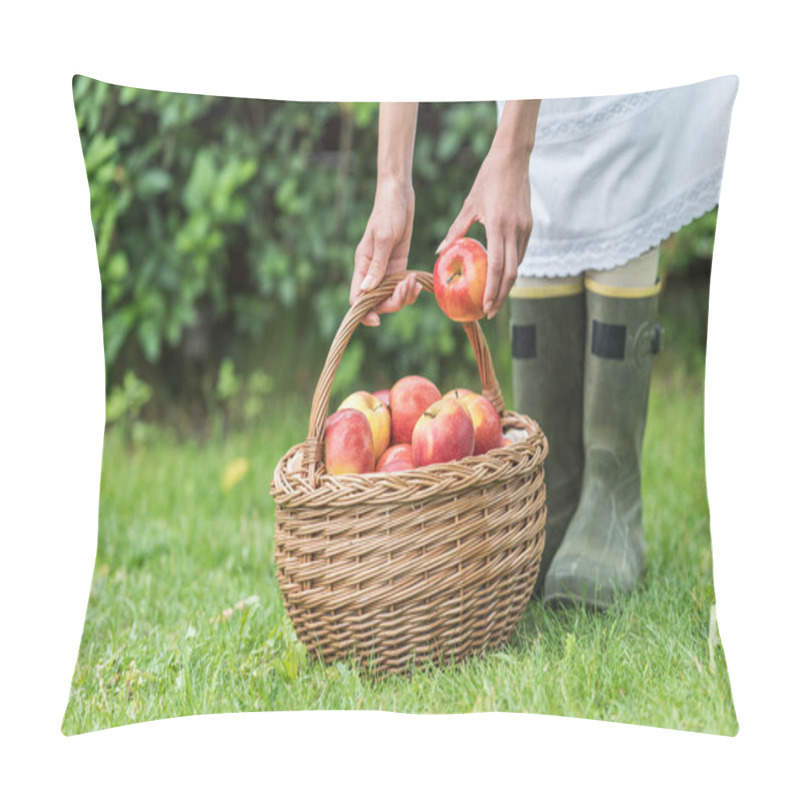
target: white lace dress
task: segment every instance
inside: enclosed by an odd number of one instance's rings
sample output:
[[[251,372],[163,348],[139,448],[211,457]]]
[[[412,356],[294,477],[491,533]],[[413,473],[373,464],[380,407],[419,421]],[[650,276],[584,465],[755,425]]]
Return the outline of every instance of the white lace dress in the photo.
[[[653,247],[693,219],[712,209],[718,203],[733,102],[739,85],[734,75],[690,85],[629,95],[543,100],[530,167],[534,229],[519,273],[525,277],[549,277],[576,275],[587,269],[609,269],[621,265]],[[498,103],[500,116],[505,103]]]

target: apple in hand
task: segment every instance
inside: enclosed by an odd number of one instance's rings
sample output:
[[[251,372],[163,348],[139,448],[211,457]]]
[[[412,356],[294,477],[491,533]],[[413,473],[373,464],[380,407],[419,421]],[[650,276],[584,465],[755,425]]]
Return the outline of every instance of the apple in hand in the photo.
[[[492,449],[502,446],[503,433],[500,416],[491,403],[484,395],[473,393],[457,399],[470,414],[475,433],[475,444],[474,455],[481,455]]]
[[[414,426],[423,413],[428,407],[441,398],[441,394],[438,388],[429,380],[421,376],[414,375],[404,377],[397,381],[390,391],[391,425],[391,444],[411,443]]]
[[[328,473],[335,475],[351,473],[365,473],[374,471],[375,460],[372,429],[364,413],[355,409],[343,409],[337,411],[327,419],[325,427],[325,465]]]
[[[408,444],[391,445],[383,454],[378,461],[376,468],[376,472],[383,472],[387,473],[392,472],[401,471],[414,468],[414,464],[412,454],[412,446]]]
[[[460,322],[475,321],[484,316],[483,301],[488,276],[488,255],[482,244],[475,239],[463,237],[456,240],[441,253],[434,266],[433,277],[434,295],[441,309],[450,319]]]
[[[389,445],[391,433],[391,419],[388,406],[374,395],[364,391],[357,391],[348,396],[339,406],[339,410],[350,408],[359,410],[366,416],[372,430],[374,451],[374,457],[378,459]]]
[[[435,463],[441,463],[460,459],[473,454],[475,438],[473,424],[469,414],[460,401],[453,399],[442,399],[432,404],[418,420],[413,430],[412,443],[413,462],[417,466],[423,466]]]

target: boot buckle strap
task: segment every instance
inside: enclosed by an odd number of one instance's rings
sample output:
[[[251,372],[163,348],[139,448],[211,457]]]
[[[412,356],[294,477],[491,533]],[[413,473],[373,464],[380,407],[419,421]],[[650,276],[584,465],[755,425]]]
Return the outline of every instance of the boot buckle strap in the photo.
[[[641,362],[647,358],[661,352],[663,344],[663,327],[657,322],[648,322],[640,328],[635,335],[634,346],[637,362]]]

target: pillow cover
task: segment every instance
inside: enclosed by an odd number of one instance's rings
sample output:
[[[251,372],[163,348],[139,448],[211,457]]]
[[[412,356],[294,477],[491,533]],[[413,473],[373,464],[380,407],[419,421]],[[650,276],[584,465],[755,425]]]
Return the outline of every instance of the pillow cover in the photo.
[[[519,275],[497,317],[480,321],[505,405],[537,421],[548,440],[546,534],[527,562],[530,600],[507,609],[509,636],[454,662],[419,663],[387,676],[350,657],[316,658],[320,630],[304,631],[300,615],[289,614],[287,567],[275,539],[276,504],[268,490],[279,459],[307,436],[315,387],[347,305],[356,247],[364,236],[375,198],[379,106],[373,103],[299,103],[179,94],[115,86],[78,75],[73,84],[101,276],[107,393],[97,559],[63,731],[72,734],[157,718],[240,710],[383,709],[410,712],[514,711],[572,716],[734,735],[737,725],[722,645],[717,637],[703,450],[703,376],[711,257],[727,135],[737,84],[735,77],[618,97],[545,99],[538,110],[532,155],[526,165],[534,230],[519,254]],[[415,116],[413,226],[408,265],[429,272],[500,130],[531,106],[476,102],[420,104]],[[429,297],[423,297],[372,327],[359,326],[340,358],[330,389],[331,412],[355,391],[391,388],[402,376],[423,375],[440,390],[482,388],[470,343]],[[357,587],[381,580],[381,569],[366,574],[360,551],[345,555]],[[463,232],[492,246],[489,226],[462,214]],[[499,615],[499,599],[481,588],[476,617]],[[526,443],[514,442],[507,453],[520,464]],[[456,547],[431,555],[431,574]],[[417,566],[406,581],[423,584]],[[444,589],[434,584],[423,606]]]

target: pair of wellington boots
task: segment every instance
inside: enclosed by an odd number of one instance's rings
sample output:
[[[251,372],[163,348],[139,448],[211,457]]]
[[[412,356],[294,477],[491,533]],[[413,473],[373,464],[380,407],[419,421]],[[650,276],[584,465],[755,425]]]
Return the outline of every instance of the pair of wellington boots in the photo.
[[[645,548],[642,528],[641,459],[653,355],[658,350],[660,329],[657,323],[658,286],[630,290],[609,286],[587,279],[582,283],[535,289],[515,288],[511,297],[512,353],[515,408],[538,422],[548,439],[550,451],[545,464],[547,511],[544,552],[533,594],[552,604],[581,605],[600,610],[609,608],[634,588],[643,575]]]

